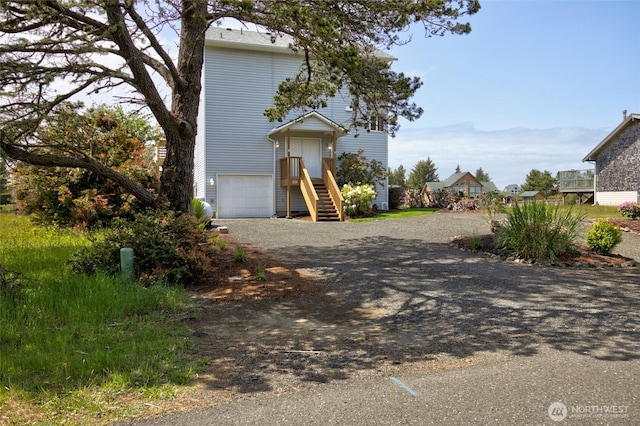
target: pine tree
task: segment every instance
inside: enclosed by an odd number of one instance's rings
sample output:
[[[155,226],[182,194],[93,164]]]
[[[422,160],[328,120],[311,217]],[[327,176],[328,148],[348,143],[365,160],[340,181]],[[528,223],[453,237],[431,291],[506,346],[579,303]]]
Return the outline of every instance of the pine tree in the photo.
[[[407,187],[415,189],[423,189],[425,182],[430,182],[439,181],[439,178],[436,172],[437,169],[429,156],[426,160],[419,160],[413,168],[409,175],[407,182]]]

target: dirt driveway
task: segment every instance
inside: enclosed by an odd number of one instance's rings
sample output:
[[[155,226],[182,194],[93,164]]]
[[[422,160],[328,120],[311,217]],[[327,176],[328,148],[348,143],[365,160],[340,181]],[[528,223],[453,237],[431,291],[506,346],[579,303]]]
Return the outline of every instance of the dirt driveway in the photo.
[[[256,396],[285,393],[350,380],[394,375],[402,371],[426,371],[472,364],[500,362],[510,357],[533,356],[550,348],[604,360],[627,360],[640,358],[640,268],[613,269],[557,268],[518,264],[469,254],[452,248],[448,242],[452,236],[480,234],[489,231],[483,217],[471,214],[436,215],[368,223],[315,223],[293,220],[219,220],[233,238],[263,250],[285,262],[293,270],[302,271],[310,290],[290,297],[239,302],[201,301],[202,317],[192,320],[204,354],[212,359],[209,371],[197,379],[198,393],[190,396],[188,409]],[[625,234],[624,247],[640,247],[640,235]]]

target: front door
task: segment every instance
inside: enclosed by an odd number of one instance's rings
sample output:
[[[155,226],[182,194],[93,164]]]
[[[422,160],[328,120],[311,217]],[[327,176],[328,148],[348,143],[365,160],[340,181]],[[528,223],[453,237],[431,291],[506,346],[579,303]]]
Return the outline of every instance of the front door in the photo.
[[[322,178],[322,164],[321,139],[317,138],[291,138],[290,145],[290,156],[295,157],[302,157],[304,163],[309,173],[311,178]]]

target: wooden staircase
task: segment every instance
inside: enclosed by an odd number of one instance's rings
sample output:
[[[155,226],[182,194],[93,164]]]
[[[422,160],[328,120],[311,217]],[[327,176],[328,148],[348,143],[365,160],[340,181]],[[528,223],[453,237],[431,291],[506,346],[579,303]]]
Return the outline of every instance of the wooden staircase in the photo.
[[[322,179],[313,179],[312,182],[319,199],[317,205],[318,217],[318,221],[340,221],[340,218],[335,206],[332,201],[326,186]]]

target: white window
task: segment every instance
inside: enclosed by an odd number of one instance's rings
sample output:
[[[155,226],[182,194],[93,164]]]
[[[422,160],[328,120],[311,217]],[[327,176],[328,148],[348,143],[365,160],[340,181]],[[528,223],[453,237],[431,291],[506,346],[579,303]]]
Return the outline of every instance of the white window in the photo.
[[[369,123],[369,130],[372,131],[385,131],[386,129],[386,121],[384,116],[379,115],[375,114],[372,118]]]

